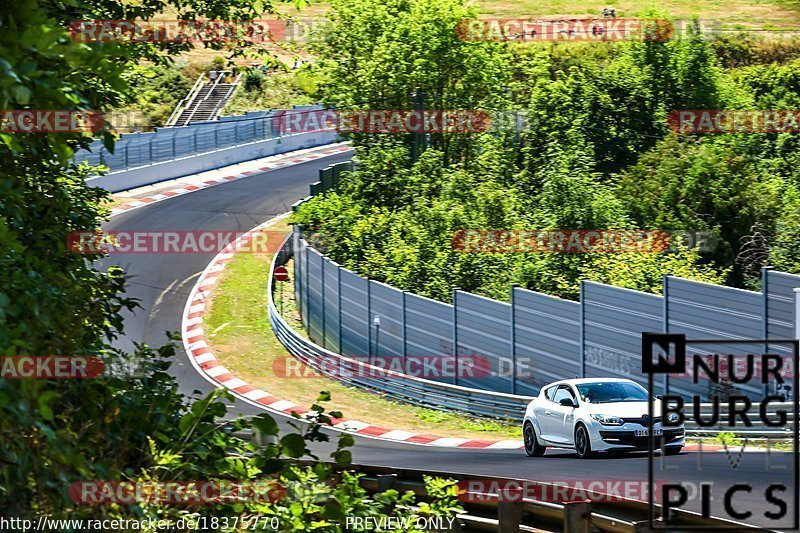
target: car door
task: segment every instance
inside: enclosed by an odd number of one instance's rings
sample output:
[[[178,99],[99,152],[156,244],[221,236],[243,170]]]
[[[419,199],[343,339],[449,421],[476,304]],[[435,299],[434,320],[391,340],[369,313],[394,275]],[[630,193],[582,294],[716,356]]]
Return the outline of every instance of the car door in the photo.
[[[554,443],[566,445],[572,444],[573,440],[572,430],[574,414],[574,407],[560,405],[560,401],[565,398],[570,399],[577,404],[574,393],[569,385],[559,385],[553,397],[553,400],[548,402],[544,415],[546,422],[547,433],[546,439]]]
[[[536,398],[533,407],[533,414],[539,426],[538,430],[542,439],[548,439],[548,418],[551,412],[552,400],[558,387],[555,385],[545,389],[541,395]]]

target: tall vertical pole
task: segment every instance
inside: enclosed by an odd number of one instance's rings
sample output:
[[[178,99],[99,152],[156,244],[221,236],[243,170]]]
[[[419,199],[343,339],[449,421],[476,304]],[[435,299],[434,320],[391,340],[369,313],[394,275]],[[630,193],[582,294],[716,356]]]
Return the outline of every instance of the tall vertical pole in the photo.
[[[403,364],[404,372],[407,373],[407,354],[407,323],[406,302],[407,290],[402,290],[402,332],[403,354]]]
[[[515,294],[518,284],[512,284],[511,286],[510,305],[510,351],[512,366],[512,394],[517,394],[517,369],[516,346],[516,324],[515,301]]]
[[[326,308],[325,279],[326,277],[325,272],[325,268],[326,260],[323,256],[320,261],[321,285],[321,306],[322,310],[321,315],[322,329],[322,344],[323,348],[327,349],[326,340]]]
[[[337,293],[338,305],[337,303],[338,311],[338,352],[341,356],[343,351],[342,346],[343,343],[342,338],[342,313],[341,278],[342,268],[340,265],[337,269]]]
[[[305,258],[305,263],[304,268],[306,279],[305,289],[306,303],[305,308],[306,312],[305,312],[307,328],[307,332],[310,334],[311,325],[310,316],[310,292],[309,287],[310,283],[309,270],[309,255],[308,243],[306,241],[303,254]]]
[[[371,302],[371,283],[368,277],[367,280],[367,319],[366,323],[368,327],[368,364],[371,364],[372,358],[372,325]]]
[[[765,340],[768,339],[769,333],[769,291],[768,272],[771,267],[766,266],[762,266],[761,273],[762,287],[762,311],[761,338]],[[769,383],[763,383],[763,393],[765,397],[769,394]],[[765,342],[762,347],[763,353],[765,354],[769,353],[770,346],[768,342]]]
[[[800,339],[800,288],[794,288],[794,339]],[[794,392],[797,394],[797,391]]]
[[[418,87],[417,87],[412,95],[413,107],[414,111],[418,111],[422,115],[419,123],[421,124],[422,130],[414,133],[412,143],[412,163],[416,163],[422,151],[424,151],[426,142],[426,134],[424,130],[425,122],[424,118],[425,102],[425,92]]]
[[[669,279],[670,275],[666,274],[663,278],[662,283],[662,329],[664,333],[669,333]],[[669,377],[668,373],[664,373],[664,395],[669,394]]]
[[[458,306],[457,297],[459,289],[454,287],[452,290],[453,314],[452,348],[454,360],[454,367],[456,370],[454,373],[454,384],[458,386],[458,370],[459,366],[458,353]]]

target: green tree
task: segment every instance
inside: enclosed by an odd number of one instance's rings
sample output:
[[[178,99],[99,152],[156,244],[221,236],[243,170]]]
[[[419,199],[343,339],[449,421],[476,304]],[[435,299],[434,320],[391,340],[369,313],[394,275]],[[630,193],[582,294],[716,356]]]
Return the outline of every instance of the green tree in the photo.
[[[273,515],[279,518],[282,531],[297,531],[299,526],[320,531],[341,531],[333,520],[344,515],[373,516],[384,514],[455,513],[458,508],[453,483],[431,482],[431,492],[438,501],[415,510],[412,496],[389,491],[368,502],[355,477],[345,474],[342,483],[333,478],[333,469],[321,463],[310,467],[291,466],[289,459],[320,459],[309,454],[309,444],[330,439],[320,428],[331,421],[324,408],[315,404],[311,420],[280,436],[276,422],[266,414],[249,421],[225,421],[229,395],[217,391],[206,397],[184,397],[167,371],[175,347],[169,344],[157,349],[138,345],[134,354],[123,354],[109,346],[123,328],[120,311],[136,304],[123,296],[124,282],[120,269],[99,270],[92,265],[99,255],[78,255],[67,248],[69,233],[96,230],[107,216],[107,192],[87,186],[85,179],[94,169],[69,163],[74,150],[88,145],[92,138],[81,133],[24,133],[0,132],[0,319],[0,355],[98,355],[110,367],[118,370],[133,359],[140,362],[137,371],[84,380],[0,380],[0,508],[6,516],[67,518],[213,516]],[[131,97],[133,69],[144,59],[157,64],[169,62],[169,55],[188,49],[187,43],[81,43],[70,39],[65,25],[74,20],[149,18],[166,11],[183,19],[220,19],[244,21],[261,12],[270,12],[271,5],[243,0],[212,2],[146,0],[134,3],[109,0],[61,3],[23,0],[0,5],[0,109],[106,110]],[[278,503],[208,505],[199,509],[156,504],[80,506],[68,499],[68,487],[75,481],[111,480],[144,481],[247,480],[268,478],[294,490]],[[330,457],[343,468],[350,464],[352,437],[342,434]],[[271,438],[272,443],[258,448],[234,435],[244,429],[254,429]],[[304,484],[319,488],[311,499],[303,489]],[[109,148],[113,148],[113,135],[104,136]],[[234,43],[233,54],[243,53]]]
[[[426,109],[433,110],[505,109],[508,103],[508,91],[510,58],[505,45],[487,42],[475,43],[462,40],[454,29],[463,21],[475,17],[477,12],[460,0],[439,0],[432,2],[425,0],[338,0],[332,3],[332,23],[319,50],[327,82],[324,93],[326,100],[343,109],[399,110],[412,108],[412,93],[417,87],[424,91]],[[470,135],[433,133],[430,145],[443,152],[446,165],[468,154],[472,139]]]

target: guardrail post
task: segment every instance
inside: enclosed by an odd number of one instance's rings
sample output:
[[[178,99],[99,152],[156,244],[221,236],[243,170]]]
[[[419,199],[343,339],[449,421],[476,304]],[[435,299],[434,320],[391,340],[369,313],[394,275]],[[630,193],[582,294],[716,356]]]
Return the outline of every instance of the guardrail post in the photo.
[[[387,490],[392,489],[395,485],[398,477],[397,474],[377,474],[377,480],[378,488],[379,492],[383,492]]]
[[[580,316],[579,323],[579,328],[580,370],[580,377],[582,378],[586,377],[585,343],[585,285],[584,280],[580,280],[580,286],[579,299],[580,303],[579,312]]]
[[[124,162],[124,167],[126,171],[129,167],[129,142],[125,142],[127,143],[124,146],[125,151]]]
[[[508,488],[503,491],[504,498],[501,496],[498,502],[498,533],[519,533],[522,514],[522,505],[523,501],[521,488]],[[569,529],[564,530],[573,533]]]
[[[564,531],[571,533],[591,533],[591,500],[577,502],[568,502],[564,503]]]
[[[515,296],[516,288],[520,286],[517,284],[512,284],[511,286],[510,305],[511,303],[510,312],[510,351],[512,366],[512,394],[517,394],[517,372],[516,349],[516,344],[515,333],[516,329],[515,302]]]

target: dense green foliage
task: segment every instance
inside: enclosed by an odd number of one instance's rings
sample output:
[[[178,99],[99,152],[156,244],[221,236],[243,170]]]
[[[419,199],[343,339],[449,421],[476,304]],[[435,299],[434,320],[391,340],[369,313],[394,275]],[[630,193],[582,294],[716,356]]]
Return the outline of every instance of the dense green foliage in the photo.
[[[262,73],[261,70],[254,69],[247,72],[243,86],[235,92],[225,107],[224,114],[229,115],[243,114],[249,111],[290,108],[294,105],[304,105],[313,104],[318,101],[317,94],[318,78],[305,69],[301,69],[286,71],[279,69]]]
[[[458,0],[359,0],[333,4],[342,23],[329,33],[323,57],[346,59],[319,67],[330,79],[329,100],[378,109],[411,108],[410,92],[418,85],[435,95],[427,107],[524,110],[528,126],[521,131],[496,131],[488,134],[432,135],[431,147],[415,164],[410,158],[407,138],[386,135],[356,136],[359,171],[343,179],[340,188],[306,204],[295,216],[336,261],[366,276],[445,301],[455,287],[506,300],[509,282],[563,297],[576,298],[581,278],[658,293],[664,273],[739,286],[756,286],[762,264],[800,273],[797,248],[798,210],[797,137],[791,134],[744,134],[676,135],[666,125],[670,111],[682,109],[798,109],[800,65],[790,44],[776,45],[770,57],[763,42],[734,37],[711,43],[696,27],[681,39],[659,42],[539,44],[449,42],[453,35],[435,31],[471,14]],[[661,253],[461,253],[452,248],[451,238],[460,229],[623,229],[709,231],[716,246],[708,252],[674,246]],[[406,26],[411,18],[421,18],[424,34]],[[787,60],[781,64],[761,64],[772,56]]]
[[[281,531],[342,531],[342,516],[452,516],[458,511],[457,488],[450,481],[428,480],[432,501],[413,508],[414,496],[389,490],[371,497],[359,486],[357,475],[333,471],[351,464],[352,436],[339,434],[338,442],[327,446],[329,465],[310,453],[331,438],[321,429],[342,413],[327,413],[319,404],[312,407],[312,417],[281,433],[274,419],[264,414],[249,420],[230,420],[226,412],[231,396],[218,391],[205,397],[185,397],[168,371],[174,348],[170,343],[158,349],[138,345],[134,354],[121,353],[110,346],[123,329],[120,311],[133,308],[137,303],[123,296],[125,280],[119,268],[100,270],[93,265],[98,256],[76,254],[67,248],[69,232],[97,230],[107,215],[107,192],[87,186],[84,179],[92,169],[71,165],[72,152],[92,139],[81,133],[0,133],[0,356],[100,356],[109,372],[97,379],[0,379],[0,516],[16,518],[79,518],[276,517]],[[168,65],[165,54],[187,49],[185,44],[76,43],[67,36],[66,25],[70,20],[148,18],[167,9],[183,18],[246,20],[271,7],[246,0],[210,2],[146,0],[134,3],[112,0],[55,2],[21,0],[0,5],[0,109],[103,110],[135,101],[137,89],[158,94],[182,90],[186,83]],[[163,482],[267,479],[283,486],[283,496],[272,502],[224,502],[202,506],[155,503],[91,505],[71,501],[68,489],[74,482]],[[254,429],[270,441],[260,448],[235,436],[242,429]],[[276,530],[274,522],[261,522],[247,530]],[[311,459],[311,466],[297,466],[289,459]],[[233,531],[235,522],[229,521],[214,531]],[[106,132],[106,145],[113,149],[113,134]],[[143,60],[156,67],[137,67]]]

